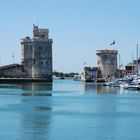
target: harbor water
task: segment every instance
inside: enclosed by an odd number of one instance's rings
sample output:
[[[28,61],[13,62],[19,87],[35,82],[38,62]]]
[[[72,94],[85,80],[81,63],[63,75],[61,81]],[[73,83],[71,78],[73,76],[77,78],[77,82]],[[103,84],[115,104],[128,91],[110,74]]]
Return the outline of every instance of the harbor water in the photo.
[[[140,91],[125,90],[120,88],[106,87],[101,84],[87,83],[77,81],[69,80],[56,80],[52,83],[31,83],[9,84],[0,84],[0,139],[3,140],[133,140],[140,140],[140,135],[139,131],[140,129]]]

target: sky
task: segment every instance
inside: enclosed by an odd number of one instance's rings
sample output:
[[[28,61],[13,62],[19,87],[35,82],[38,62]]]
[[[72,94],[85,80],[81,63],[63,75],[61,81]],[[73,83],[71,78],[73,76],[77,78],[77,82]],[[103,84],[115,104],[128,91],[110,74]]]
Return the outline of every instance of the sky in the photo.
[[[5,65],[13,63],[20,63],[20,58],[21,56],[20,51],[21,47],[20,43],[21,39],[27,36],[32,36],[32,32],[33,24],[37,25],[41,28],[49,28],[49,36],[53,41],[53,69],[57,71],[66,72],[81,72],[84,66],[96,66],[96,50],[110,48],[116,49],[120,55],[123,66],[132,61],[132,54],[134,59],[136,58],[136,44],[140,44],[140,0],[1,0],[0,9],[0,66]],[[108,45],[115,40],[115,45],[110,46]],[[14,53],[14,59],[12,58]],[[86,62],[86,65],[83,64]],[[140,53],[140,46],[139,51]]]

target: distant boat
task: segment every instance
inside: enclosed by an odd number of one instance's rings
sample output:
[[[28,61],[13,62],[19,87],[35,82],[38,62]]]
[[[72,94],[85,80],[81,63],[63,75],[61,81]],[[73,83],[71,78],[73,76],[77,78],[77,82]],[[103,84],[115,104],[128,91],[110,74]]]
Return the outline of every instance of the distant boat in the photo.
[[[140,90],[140,83],[137,83],[133,82],[131,83],[122,85],[119,87],[123,87],[125,89],[136,90]]]
[[[66,79],[64,77],[60,77],[60,79]]]
[[[120,82],[118,80],[114,80],[116,81],[107,82],[103,85],[105,86],[116,87],[118,87],[120,86]]]
[[[56,79],[58,79],[58,76],[57,78],[54,74],[53,77],[54,81]]]
[[[66,79],[63,77],[59,77],[53,76],[53,79]]]
[[[81,75],[74,75],[73,80],[76,81],[80,81],[81,79]]]
[[[60,80],[66,79],[64,77],[60,77],[57,79],[62,79]]]
[[[106,86],[112,86],[113,84],[113,82],[107,82],[103,85]]]

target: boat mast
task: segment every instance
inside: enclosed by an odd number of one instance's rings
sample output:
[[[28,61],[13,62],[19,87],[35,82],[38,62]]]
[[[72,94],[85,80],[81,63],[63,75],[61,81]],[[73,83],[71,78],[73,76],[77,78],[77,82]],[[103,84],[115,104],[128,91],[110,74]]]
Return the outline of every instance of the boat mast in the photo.
[[[120,77],[120,53],[119,55],[119,79]]]
[[[134,63],[133,60],[134,62],[133,54],[132,52],[132,76],[134,73]]]
[[[136,72],[138,75],[138,44],[136,44],[136,58],[137,56],[136,65]]]

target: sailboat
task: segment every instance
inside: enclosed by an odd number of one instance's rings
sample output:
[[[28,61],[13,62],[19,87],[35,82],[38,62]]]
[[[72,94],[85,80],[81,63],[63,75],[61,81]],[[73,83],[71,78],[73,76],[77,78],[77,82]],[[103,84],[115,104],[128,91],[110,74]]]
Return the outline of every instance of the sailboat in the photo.
[[[140,83],[139,82],[137,83],[133,82],[129,84],[125,84],[124,87],[124,89],[136,90],[140,90]]]
[[[136,76],[133,81],[129,83],[126,83],[127,84],[121,85],[121,87],[124,87],[124,89],[133,89],[133,90],[140,90],[140,79],[138,75],[138,71],[140,71],[138,70],[138,44],[137,44],[137,49],[136,48],[137,60],[136,60],[136,72],[137,73]],[[134,68],[132,67],[132,68]],[[132,70],[133,70],[133,69]]]

